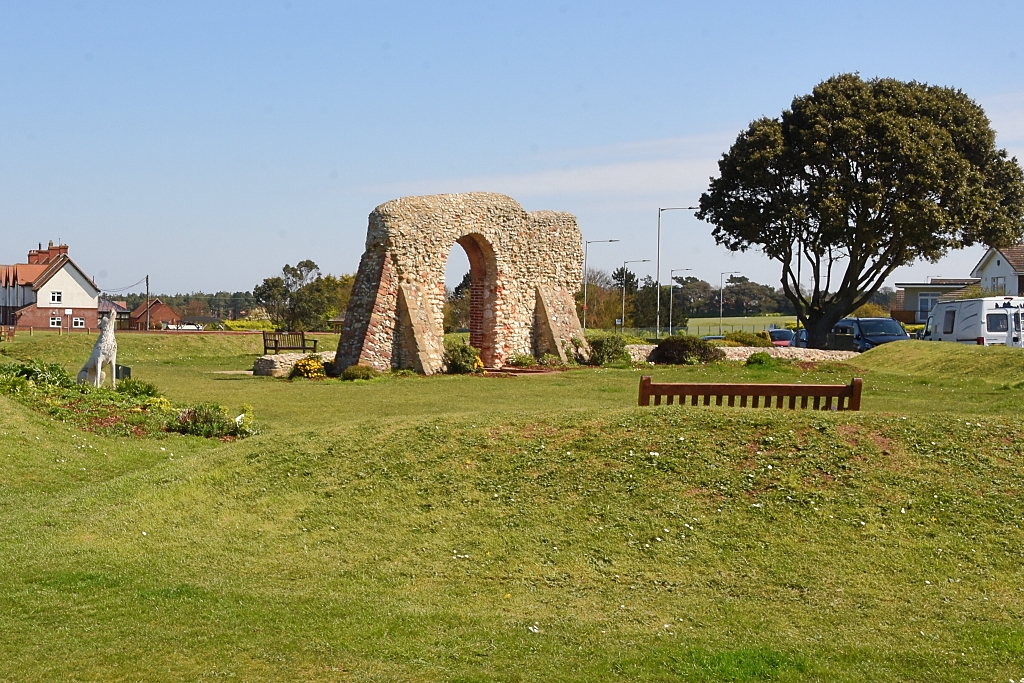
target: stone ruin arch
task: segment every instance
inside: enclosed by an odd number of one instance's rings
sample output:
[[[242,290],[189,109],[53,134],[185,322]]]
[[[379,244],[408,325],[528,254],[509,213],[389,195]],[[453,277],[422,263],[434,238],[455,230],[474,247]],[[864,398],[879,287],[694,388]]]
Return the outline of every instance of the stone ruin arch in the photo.
[[[574,215],[549,211],[527,212],[513,199],[505,195],[480,192],[399,198],[380,205],[370,215],[365,251],[361,259],[334,364],[337,371],[353,365],[371,366],[382,371],[406,367],[428,375],[443,370],[443,307],[445,299],[445,269],[450,249],[458,242],[467,253],[472,274],[470,343],[481,350],[481,358],[487,367],[503,367],[514,354],[556,354],[564,361],[573,354],[572,341],[583,341],[583,333],[576,312],[574,294],[582,278],[583,244]]]

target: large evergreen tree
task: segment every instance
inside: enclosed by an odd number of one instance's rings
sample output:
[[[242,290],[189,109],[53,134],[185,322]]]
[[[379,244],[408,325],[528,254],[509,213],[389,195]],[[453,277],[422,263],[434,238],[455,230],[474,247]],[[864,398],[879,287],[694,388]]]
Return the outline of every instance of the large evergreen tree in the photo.
[[[782,287],[808,331],[810,346],[823,347],[827,333],[836,322],[869,300],[895,268],[923,259],[935,262],[950,250],[981,243],[998,247],[1019,241],[1024,230],[1024,174],[1017,162],[995,146],[995,134],[981,107],[958,90],[890,79],[865,80],[847,73],[820,83],[811,94],[796,98],[779,119],[762,118],[750,124],[719,162],[720,174],[701,197],[698,217],[713,224],[716,241],[734,251],[757,248],[782,264]],[[804,289],[796,279],[800,260],[803,264]]]

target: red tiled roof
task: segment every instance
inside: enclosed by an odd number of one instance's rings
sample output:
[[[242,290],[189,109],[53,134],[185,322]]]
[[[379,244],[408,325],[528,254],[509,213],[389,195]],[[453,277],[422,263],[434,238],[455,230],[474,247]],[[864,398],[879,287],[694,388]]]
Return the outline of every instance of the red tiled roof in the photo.
[[[1009,264],[1013,267],[1015,271],[1024,271],[1024,244],[1019,244],[1010,247],[1004,248],[998,250],[1006,259]]]
[[[31,285],[47,270],[48,265],[44,264],[16,264],[7,266],[0,266],[0,287],[7,287]]]

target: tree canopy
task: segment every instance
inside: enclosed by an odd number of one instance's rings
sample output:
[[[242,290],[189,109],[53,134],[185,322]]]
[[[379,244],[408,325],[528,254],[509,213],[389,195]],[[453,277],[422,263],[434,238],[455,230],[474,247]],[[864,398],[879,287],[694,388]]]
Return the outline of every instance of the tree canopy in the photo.
[[[329,320],[347,308],[354,278],[350,275],[335,276],[331,275],[321,275],[319,268],[313,261],[307,259],[293,266],[287,264],[283,267],[281,276],[268,278],[252,290],[257,303],[264,307],[274,324],[293,330],[323,331],[329,328]]]
[[[995,134],[982,108],[959,90],[891,79],[862,80],[857,74],[843,74],[822,82],[808,95],[797,97],[779,119],[762,118],[751,123],[719,161],[719,173],[701,198],[698,217],[713,224],[715,241],[736,252],[756,247],[782,264],[782,288],[807,327],[811,346],[824,347],[825,335],[837,321],[868,301],[894,269],[922,258],[933,262],[952,250],[980,243],[998,247],[1017,242],[1024,230],[1024,174],[1017,162],[995,146]],[[811,286],[800,287],[797,264],[802,264],[802,279]]]

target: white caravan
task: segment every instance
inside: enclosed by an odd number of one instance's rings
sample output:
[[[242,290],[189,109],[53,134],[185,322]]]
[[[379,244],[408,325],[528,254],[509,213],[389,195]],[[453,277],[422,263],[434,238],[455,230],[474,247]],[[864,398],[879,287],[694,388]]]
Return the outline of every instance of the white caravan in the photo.
[[[977,345],[1023,347],[1021,330],[1024,311],[1024,297],[1005,296],[970,299],[937,303],[931,312],[920,338],[929,341],[946,341]]]

